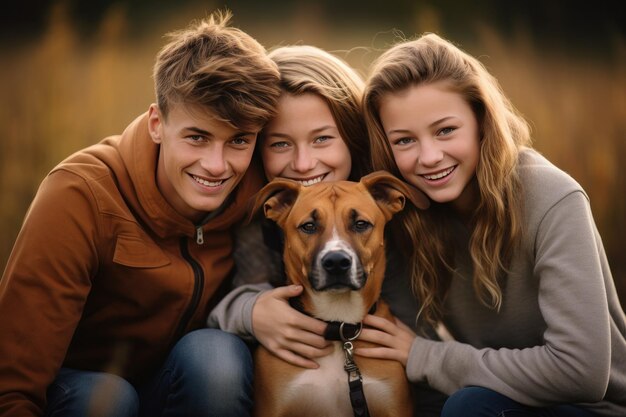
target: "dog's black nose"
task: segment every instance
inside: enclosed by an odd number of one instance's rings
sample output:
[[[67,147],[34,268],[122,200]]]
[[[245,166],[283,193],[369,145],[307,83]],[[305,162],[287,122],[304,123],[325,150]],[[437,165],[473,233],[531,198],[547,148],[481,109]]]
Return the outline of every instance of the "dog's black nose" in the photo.
[[[344,251],[332,251],[323,256],[321,263],[322,266],[327,273],[333,275],[340,275],[344,274],[350,270],[352,264],[352,260],[350,256]]]

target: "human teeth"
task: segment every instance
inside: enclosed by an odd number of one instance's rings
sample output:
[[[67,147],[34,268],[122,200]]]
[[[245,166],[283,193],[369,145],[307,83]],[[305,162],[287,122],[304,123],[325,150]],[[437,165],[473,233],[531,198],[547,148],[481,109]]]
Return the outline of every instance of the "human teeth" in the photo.
[[[440,179],[447,176],[448,175],[453,171],[455,167],[451,167],[441,172],[436,174],[428,175],[424,174],[423,177],[429,180],[435,180]]]
[[[221,185],[224,181],[223,180],[217,181],[208,181],[203,179],[196,176],[192,176],[195,181],[205,186],[214,187]]]
[[[307,187],[314,184],[321,182],[324,177],[324,175],[321,175],[321,176],[308,180],[299,180],[299,181],[303,186]]]

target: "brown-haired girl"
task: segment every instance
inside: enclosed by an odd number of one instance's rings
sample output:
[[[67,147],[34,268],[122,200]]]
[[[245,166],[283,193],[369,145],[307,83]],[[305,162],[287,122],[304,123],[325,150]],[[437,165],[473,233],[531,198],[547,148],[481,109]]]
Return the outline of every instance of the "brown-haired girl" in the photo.
[[[404,242],[399,248],[409,262],[408,272],[413,290],[419,301],[418,330],[443,323],[454,340],[417,336],[406,326],[369,316],[365,323],[375,328],[364,330],[361,338],[383,344],[383,348],[358,350],[358,355],[394,359],[404,364],[411,382],[427,382],[429,386],[450,396],[443,407],[442,416],[499,416],[503,415],[554,416],[626,416],[626,319],[618,300],[603,246],[592,216],[588,196],[573,179],[530,148],[529,127],[502,92],[498,84],[479,61],[437,35],[428,34],[416,40],[400,43],[382,54],[374,64],[365,90],[364,101],[374,169],[387,169],[427,194],[432,204],[427,211],[405,210],[396,226],[396,240]]]

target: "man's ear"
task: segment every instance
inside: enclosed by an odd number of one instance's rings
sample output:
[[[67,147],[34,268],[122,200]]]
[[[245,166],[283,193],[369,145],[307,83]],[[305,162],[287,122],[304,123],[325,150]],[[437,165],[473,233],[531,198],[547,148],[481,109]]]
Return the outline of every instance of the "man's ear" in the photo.
[[[294,204],[300,192],[301,184],[292,180],[281,178],[277,178],[270,182],[258,192],[255,201],[252,211],[252,215],[258,212],[262,206],[265,217],[274,221],[282,228],[286,219]]]
[[[156,104],[152,103],[150,106],[148,112],[148,127],[149,133],[154,143],[160,144],[162,140],[162,125],[163,121],[161,112]]]
[[[388,220],[396,213],[404,209],[406,197],[417,207],[421,209],[427,209],[430,204],[428,197],[422,192],[416,188],[402,181],[386,171],[377,171],[361,178],[361,182],[370,193],[384,212],[387,219]]]

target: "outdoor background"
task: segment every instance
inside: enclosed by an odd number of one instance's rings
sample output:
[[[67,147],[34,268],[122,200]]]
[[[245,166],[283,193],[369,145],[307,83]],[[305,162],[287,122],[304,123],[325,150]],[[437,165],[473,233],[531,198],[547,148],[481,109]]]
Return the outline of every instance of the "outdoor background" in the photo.
[[[535,147],[582,184],[590,196],[593,211],[606,248],[623,305],[626,300],[626,257],[622,253],[626,239],[626,174],[622,171],[626,154],[626,18],[617,1],[508,1],[396,0],[234,1],[230,2],[194,1],[64,1],[29,0],[4,4],[0,19],[0,266],[2,272],[26,211],[43,176],[67,155],[108,135],[120,133],[129,122],[146,110],[153,99],[151,72],[154,56],[165,41],[162,35],[226,5],[234,12],[234,24],[249,33],[269,48],[293,43],[312,44],[337,53],[365,75],[370,61],[401,36],[412,37],[425,31],[439,33],[478,57],[500,81],[507,95],[532,124]]]

